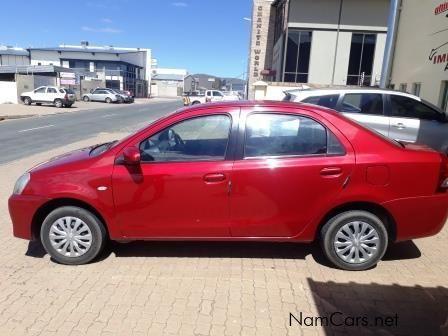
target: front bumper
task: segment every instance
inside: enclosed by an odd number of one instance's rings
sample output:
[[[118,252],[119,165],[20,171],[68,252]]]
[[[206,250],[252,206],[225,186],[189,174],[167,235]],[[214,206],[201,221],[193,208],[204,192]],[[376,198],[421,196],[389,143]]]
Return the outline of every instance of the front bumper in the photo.
[[[46,203],[49,199],[41,196],[21,195],[12,195],[9,199],[8,203],[9,211],[13,226],[13,232],[14,236],[20,238],[30,240],[34,239],[32,231],[32,224],[33,218],[39,208]]]

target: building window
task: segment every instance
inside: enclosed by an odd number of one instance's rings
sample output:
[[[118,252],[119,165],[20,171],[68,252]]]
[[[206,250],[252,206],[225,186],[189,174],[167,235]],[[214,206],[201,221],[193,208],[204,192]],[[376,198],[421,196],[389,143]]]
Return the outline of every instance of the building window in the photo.
[[[289,30],[288,33],[286,55],[285,69],[283,82],[307,83],[308,81],[309,68],[311,44],[312,36],[312,32],[308,31],[301,31]]]
[[[412,91],[414,95],[419,96],[420,96],[421,87],[421,83],[414,83],[413,86],[413,91]]]
[[[440,105],[443,111],[448,112],[448,81],[442,81],[441,100],[440,98],[441,104],[442,105]]]
[[[352,37],[350,54],[347,81],[347,85],[367,86],[371,85],[373,65],[376,42],[376,34],[363,34],[353,33]]]
[[[407,92],[407,84],[405,83],[401,83],[399,89],[401,92]]]

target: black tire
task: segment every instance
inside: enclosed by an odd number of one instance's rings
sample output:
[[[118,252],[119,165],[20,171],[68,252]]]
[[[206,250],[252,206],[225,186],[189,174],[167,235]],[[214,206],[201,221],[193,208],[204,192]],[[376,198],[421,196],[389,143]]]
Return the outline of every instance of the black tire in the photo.
[[[62,100],[60,99],[55,99],[54,103],[55,107],[60,108],[62,108],[64,105]]]
[[[112,99],[108,97],[105,99],[105,102],[109,104],[112,103]]]
[[[102,222],[91,212],[79,207],[71,206],[63,206],[52,211],[45,219],[42,225],[40,235],[41,241],[45,249],[54,260],[59,263],[69,265],[80,265],[88,263],[98,256],[105,244],[106,240],[106,230]],[[90,230],[92,238],[90,248],[83,254],[79,256],[75,256],[71,257],[62,255],[52,244],[49,236],[51,227],[57,220],[67,216],[75,218],[78,218],[86,224]]]
[[[32,101],[30,97],[24,97],[23,99],[23,103],[26,105],[31,105],[32,103]]]
[[[41,106],[43,104],[41,103],[36,103],[37,106]]]
[[[321,244],[324,253],[331,263],[342,269],[352,271],[359,271],[368,269],[376,265],[381,259],[386,251],[388,243],[388,234],[384,224],[380,218],[370,212],[358,210],[353,210],[341,213],[328,220],[321,230]],[[379,239],[374,254],[365,261],[360,261],[357,263],[351,263],[338,256],[335,245],[336,234],[345,224],[360,221],[368,224],[375,230]]]
[[[87,96],[84,96],[83,99],[84,102],[89,102],[90,100],[91,99]]]
[[[190,104],[193,105],[200,104],[200,102],[199,101],[195,101]]]
[[[64,106],[67,108],[72,108],[70,107],[74,104],[65,104]]]

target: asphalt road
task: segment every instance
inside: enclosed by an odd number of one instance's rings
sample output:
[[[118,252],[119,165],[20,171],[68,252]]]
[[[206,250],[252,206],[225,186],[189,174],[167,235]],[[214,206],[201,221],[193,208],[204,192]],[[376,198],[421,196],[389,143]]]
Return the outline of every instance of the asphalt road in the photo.
[[[34,154],[62,146],[91,137],[102,132],[131,132],[142,127],[182,106],[181,100],[156,103],[123,105],[119,108],[106,107],[92,111],[87,110],[46,116],[4,121],[0,122],[0,164],[19,159]]]

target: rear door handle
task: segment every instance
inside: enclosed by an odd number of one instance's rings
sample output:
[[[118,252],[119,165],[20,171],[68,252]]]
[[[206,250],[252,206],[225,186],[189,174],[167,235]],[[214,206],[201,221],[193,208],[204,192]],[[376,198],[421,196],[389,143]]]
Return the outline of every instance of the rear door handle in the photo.
[[[324,168],[320,171],[320,175],[325,176],[332,176],[341,175],[342,173],[342,169],[339,167],[328,167]]]
[[[211,174],[206,174],[203,178],[204,181],[209,183],[218,182],[224,181],[226,178],[225,174],[221,173],[209,173]]]
[[[398,129],[404,129],[407,127],[402,123],[396,123],[398,124],[393,124],[392,126]]]

